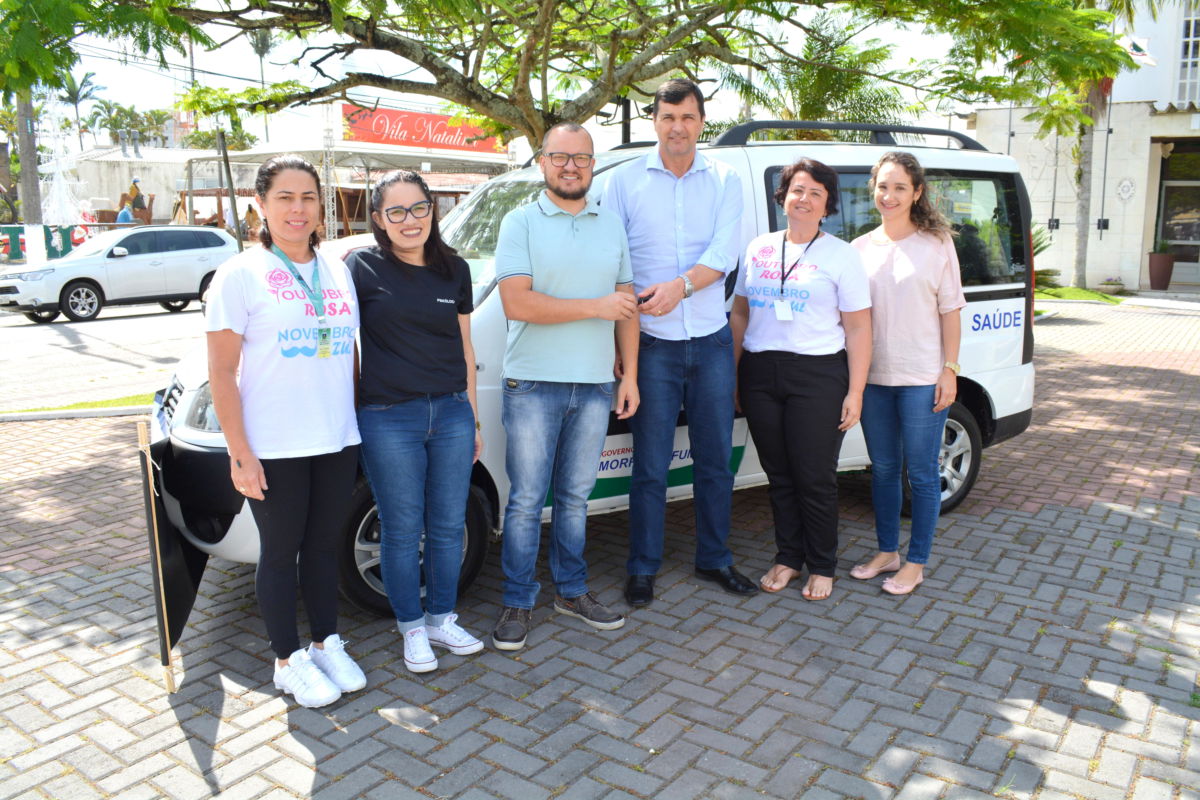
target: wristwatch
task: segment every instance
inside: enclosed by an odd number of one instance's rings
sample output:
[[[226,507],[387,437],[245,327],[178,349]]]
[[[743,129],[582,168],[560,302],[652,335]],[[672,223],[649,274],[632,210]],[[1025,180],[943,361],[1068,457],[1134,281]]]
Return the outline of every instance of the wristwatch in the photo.
[[[959,363],[950,361],[946,361],[944,364],[944,368],[949,368],[957,376],[961,374],[961,367]]]
[[[684,298],[690,298],[694,292],[694,286],[690,278],[685,274],[678,276],[684,281]]]

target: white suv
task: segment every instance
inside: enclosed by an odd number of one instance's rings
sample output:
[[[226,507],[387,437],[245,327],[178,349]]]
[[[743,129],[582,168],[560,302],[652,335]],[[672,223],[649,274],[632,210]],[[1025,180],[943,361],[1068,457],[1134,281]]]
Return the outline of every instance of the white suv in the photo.
[[[952,510],[969,494],[980,468],[984,448],[1021,433],[1031,420],[1034,378],[1032,359],[1032,267],[1029,202],[1014,159],[988,152],[968,137],[935,130],[939,147],[897,145],[892,134],[920,129],[833,124],[869,132],[878,143],[810,142],[748,142],[748,134],[757,127],[800,127],[813,123],[749,123],[729,131],[703,152],[736,168],[743,182],[742,242],[785,225],[782,210],[772,199],[782,168],[804,155],[834,167],[840,175],[840,213],[828,219],[823,229],[847,241],[879,224],[866,184],[870,168],[886,150],[911,149],[926,168],[930,193],[954,227],[968,306],[964,309],[958,401],[951,407],[941,454],[943,511]],[[498,530],[509,487],[504,467],[506,442],[501,422],[501,371],[507,327],[495,281],[494,254],[500,220],[508,211],[536,197],[543,185],[540,170],[531,167],[502,175],[481,186],[440,223],[444,238],[471,264],[475,304],[471,330],[477,358],[479,415],[485,439],[483,454],[472,473],[460,590],[472,583],[482,565],[490,533]],[[203,358],[181,368],[172,387],[159,394],[155,459],[162,467],[162,493],[168,519],[201,552],[242,561],[257,561],[258,542],[252,517],[229,482],[228,460],[207,387]],[[369,486],[360,476],[352,511],[343,528],[341,590],[356,604],[390,614],[379,570],[379,524]],[[626,508],[634,450],[627,423],[613,416],[597,471],[597,482],[588,503],[591,514]],[[732,463],[737,488],[767,483],[743,417],[735,420]],[[667,491],[670,500],[691,497],[691,460],[686,420],[679,420]],[[648,151],[652,144],[625,147],[598,155],[592,192],[599,197],[612,169]],[[845,436],[839,466],[844,471],[870,466],[860,427]],[[326,244],[325,252],[335,255],[372,242],[368,236]],[[961,147],[940,146],[949,137],[957,138]],[[736,275],[728,276],[726,297],[731,296]]]
[[[62,313],[74,322],[94,319],[105,305],[131,304],[157,302],[169,311],[179,311],[202,296],[217,267],[238,251],[236,241],[224,230],[199,226],[160,225],[119,229],[102,233],[83,242],[65,257],[36,266],[26,265],[20,271],[0,275],[0,310],[20,312],[33,322],[50,323]]]

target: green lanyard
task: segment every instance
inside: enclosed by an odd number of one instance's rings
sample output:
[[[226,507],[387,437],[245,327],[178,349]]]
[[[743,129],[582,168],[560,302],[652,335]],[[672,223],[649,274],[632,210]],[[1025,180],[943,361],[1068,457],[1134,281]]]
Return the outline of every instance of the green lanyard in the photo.
[[[304,280],[291,260],[278,246],[273,244],[272,251],[277,257],[283,261],[293,276],[303,288],[310,301],[317,316],[319,324],[322,328],[326,327],[325,307],[320,279],[319,258],[314,252],[314,265],[312,277],[312,287]]]

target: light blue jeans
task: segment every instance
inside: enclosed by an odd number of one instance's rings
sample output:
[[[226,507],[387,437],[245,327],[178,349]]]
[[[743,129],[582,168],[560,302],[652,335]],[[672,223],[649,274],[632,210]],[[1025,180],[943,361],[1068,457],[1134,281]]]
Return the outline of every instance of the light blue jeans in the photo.
[[[903,471],[906,465],[912,497],[912,522],[907,561],[917,564],[927,564],[941,505],[941,482],[938,463],[944,428],[949,410],[933,413],[935,385],[905,386],[887,386],[868,384],[864,391],[861,422],[871,463],[872,493],[879,552],[897,552],[899,547]]]
[[[387,595],[397,620],[402,624],[439,625],[455,608],[462,555],[466,507],[473,464],[475,431],[474,416],[466,392],[430,395],[395,404],[362,406],[358,412],[362,461],[378,505],[381,525],[381,569]],[[422,534],[425,540],[423,556],[426,596],[423,610],[421,598]]]
[[[507,436],[506,472],[511,486],[503,524],[502,565],[505,576],[503,602],[506,607],[533,609],[540,586],[535,577],[540,540],[542,512],[552,489],[552,517],[549,548],[549,567],[558,595],[570,599],[587,593],[587,567],[585,559],[587,500],[594,486],[613,401],[614,383],[586,384],[504,379],[502,420]]]

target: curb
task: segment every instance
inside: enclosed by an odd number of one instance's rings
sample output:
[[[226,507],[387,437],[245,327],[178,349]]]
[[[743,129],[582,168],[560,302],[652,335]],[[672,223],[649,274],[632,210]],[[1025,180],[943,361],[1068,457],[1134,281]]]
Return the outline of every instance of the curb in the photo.
[[[149,415],[153,409],[151,405],[88,409],[79,409],[5,413],[0,413],[0,423],[7,422],[16,422],[73,419]]]

